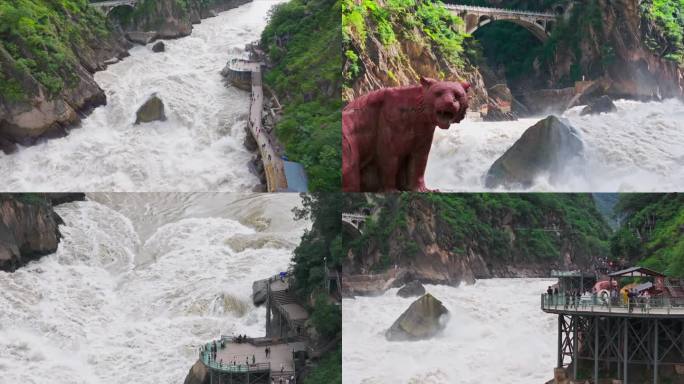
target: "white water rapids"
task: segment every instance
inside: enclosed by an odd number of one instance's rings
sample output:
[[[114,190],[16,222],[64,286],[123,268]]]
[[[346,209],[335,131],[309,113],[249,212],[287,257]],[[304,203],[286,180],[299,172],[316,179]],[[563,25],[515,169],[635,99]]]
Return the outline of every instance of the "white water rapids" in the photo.
[[[297,194],[93,194],[88,201],[64,204],[55,209],[67,224],[60,226],[63,238],[56,253],[46,256],[12,273],[0,273],[0,383],[51,384],[182,383],[190,367],[197,361],[198,346],[221,335],[242,334],[261,336],[265,335],[265,308],[254,308],[250,300],[252,282],[288,268],[292,252],[308,223],[293,221],[290,210],[301,203]]]
[[[416,298],[401,298],[396,295],[397,289],[392,289],[377,297],[359,297],[343,300],[343,383],[348,384],[476,384],[502,382],[513,384],[541,384],[552,378],[556,359],[556,320],[554,316],[545,314],[540,310],[540,294],[555,281],[545,279],[490,279],[477,281],[474,285],[458,287],[427,285],[426,290],[441,301],[450,312],[450,319],[444,331],[432,339],[412,342],[388,342],[383,334]]]
[[[615,101],[618,112],[591,116],[579,116],[582,107],[573,108],[562,115],[579,131],[585,147],[584,159],[574,164],[568,164],[565,173],[551,182],[548,175],[541,176],[529,190],[565,192],[621,192],[680,191],[684,189],[684,103],[673,99],[660,102]],[[510,122],[478,122],[466,121],[447,130],[437,129],[426,172],[426,183],[428,187],[442,191],[485,191],[484,178],[489,168],[527,129],[546,116]]]
[[[31,147],[21,147],[15,154],[5,155],[0,152],[0,171],[4,191],[236,191],[241,192],[250,191],[258,182],[258,178],[249,172],[247,164],[251,156],[243,146],[249,102],[249,93],[224,85],[220,73],[231,55],[239,54],[247,43],[258,40],[265,25],[269,8],[281,0],[257,0],[222,13],[217,17],[202,20],[188,37],[165,41],[167,51],[153,54],[150,46],[137,46],[130,50],[131,56],[101,72],[95,74],[96,81],[106,92],[108,104],[98,108],[82,122],[82,126],[63,138],[52,139]],[[167,121],[134,125],[137,110],[155,91],[165,104]]]

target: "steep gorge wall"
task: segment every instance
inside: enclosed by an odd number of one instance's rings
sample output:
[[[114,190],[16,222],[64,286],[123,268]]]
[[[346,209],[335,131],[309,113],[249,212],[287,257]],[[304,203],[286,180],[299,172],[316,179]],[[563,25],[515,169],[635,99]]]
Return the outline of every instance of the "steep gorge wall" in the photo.
[[[407,278],[432,283],[457,285],[462,282],[472,282],[478,278],[505,277],[545,277],[553,269],[591,268],[597,257],[607,256],[609,230],[589,195],[473,195],[403,194],[384,197],[375,195],[371,199],[376,213],[373,222],[368,223],[361,237],[349,235],[344,243],[348,254],[343,264],[345,276],[376,274],[399,269],[407,272]]]
[[[124,36],[126,31],[152,31],[153,38],[172,38],[190,35],[193,24],[199,23],[200,19],[245,3],[251,0],[189,0],[185,2],[177,0],[145,0],[134,10],[124,7],[116,8],[107,18],[84,0],[64,0],[60,2],[48,2],[37,0],[28,0],[22,3],[0,5],[0,151],[11,152],[16,149],[15,143],[29,146],[42,137],[48,138],[67,134],[69,129],[79,123],[82,117],[96,107],[106,104],[106,95],[93,78],[93,73],[105,69],[107,65],[127,56],[131,44]]]
[[[92,77],[93,72],[106,68],[106,60],[127,56],[127,43],[119,32],[109,29],[104,16],[83,1],[67,0],[60,2],[48,2],[31,0],[21,3],[7,3],[0,6],[0,85],[0,150],[11,151],[14,143],[30,144],[43,135],[63,135],[69,127],[79,122],[81,115],[93,108],[106,103],[105,94]]]
[[[604,78],[607,82],[605,92],[615,97],[648,98],[656,96],[669,97],[680,97],[684,95],[684,78],[680,64],[676,61],[666,57],[670,44],[662,26],[651,17],[651,1],[628,0],[617,2],[605,0],[593,0],[586,3],[576,5],[570,10],[569,21],[548,42],[553,48],[553,57],[547,64],[548,73],[555,83],[566,83],[570,80],[580,80],[581,76],[591,79]]]
[[[83,194],[56,194],[52,195],[24,194],[0,195],[0,270],[11,272],[31,261],[41,256],[56,252],[61,236],[57,226],[63,222],[53,209],[53,204],[59,204],[84,198]]]

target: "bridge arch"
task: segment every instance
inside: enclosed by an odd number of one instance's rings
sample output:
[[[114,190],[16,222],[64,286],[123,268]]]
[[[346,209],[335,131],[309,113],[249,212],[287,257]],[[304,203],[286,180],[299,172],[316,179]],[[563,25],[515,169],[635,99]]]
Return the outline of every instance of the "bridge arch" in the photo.
[[[534,12],[495,8],[449,4],[445,7],[451,12],[462,18],[465,22],[465,32],[471,34],[484,26],[494,22],[503,21],[517,24],[531,32],[534,36],[543,42],[548,39],[550,31],[559,14],[551,12]]]

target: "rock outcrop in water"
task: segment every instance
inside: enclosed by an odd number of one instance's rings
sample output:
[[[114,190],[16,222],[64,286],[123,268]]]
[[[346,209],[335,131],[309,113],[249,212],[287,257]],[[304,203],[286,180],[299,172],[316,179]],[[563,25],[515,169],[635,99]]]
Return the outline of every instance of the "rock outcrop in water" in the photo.
[[[160,41],[157,41],[152,47],[152,51],[156,53],[164,52],[165,50],[165,46],[164,42]]]
[[[584,107],[580,113],[580,115],[590,115],[604,113],[616,112],[617,108],[610,97],[605,95],[591,102],[585,107]]]
[[[423,285],[418,281],[415,280],[408,283],[401,288],[397,291],[397,295],[404,298],[419,296],[423,295],[426,291]]]
[[[440,331],[445,328],[448,318],[449,311],[443,306],[441,302],[428,293],[423,296],[412,303],[408,309],[399,317],[387,331],[385,335],[389,341],[407,341],[427,339],[433,337]]]
[[[268,293],[268,280],[258,280],[253,282],[252,291],[253,289],[252,298],[253,303],[256,307],[266,302],[267,297]]]
[[[47,254],[54,253],[57,249],[60,237],[58,226],[62,221],[53,210],[50,200],[38,195],[5,195],[0,197],[0,270],[11,272],[33,260]]]
[[[164,105],[161,99],[154,93],[138,110],[136,113],[136,120],[135,124],[145,123],[155,121],[166,121],[165,109]]]
[[[210,380],[209,373],[207,368],[200,360],[196,360],[198,361],[192,366],[185,379],[183,384],[209,384]]]
[[[582,155],[583,149],[583,144],[574,128],[564,123],[555,116],[550,116],[526,130],[523,134],[490,168],[486,176],[485,185],[489,188],[495,188],[500,186],[509,187],[521,187],[526,188],[532,185],[535,179],[543,173],[550,173],[552,182],[554,177],[561,173],[567,163]]]

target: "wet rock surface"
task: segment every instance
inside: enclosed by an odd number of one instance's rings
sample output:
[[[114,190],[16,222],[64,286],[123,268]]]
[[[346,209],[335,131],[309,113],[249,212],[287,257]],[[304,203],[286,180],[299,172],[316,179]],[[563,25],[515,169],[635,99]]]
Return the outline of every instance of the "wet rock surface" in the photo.
[[[562,172],[566,164],[575,158],[583,156],[583,144],[576,129],[554,116],[550,116],[526,130],[520,138],[499,158],[491,166],[486,176],[485,183],[488,188],[495,188],[503,185],[510,188],[519,187],[526,188],[533,184],[535,178],[543,173],[549,173],[552,180]]]
[[[385,335],[389,341],[406,341],[428,339],[434,336],[444,328],[448,320],[449,311],[443,306],[441,302],[429,293],[414,301],[411,305],[394,323],[388,330]]]
[[[166,121],[165,109],[164,105],[161,99],[154,93],[138,110],[136,113],[137,118],[135,124],[145,123],[155,121]]]

